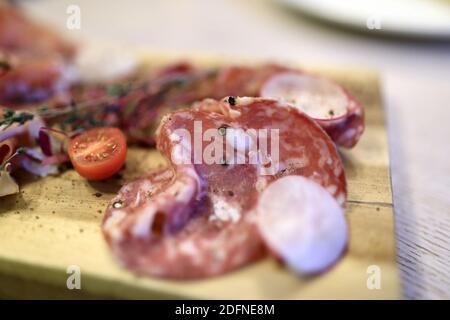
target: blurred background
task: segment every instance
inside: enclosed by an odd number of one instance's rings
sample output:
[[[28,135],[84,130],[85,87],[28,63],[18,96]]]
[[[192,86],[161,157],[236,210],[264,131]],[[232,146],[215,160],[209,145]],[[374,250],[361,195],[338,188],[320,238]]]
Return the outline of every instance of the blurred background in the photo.
[[[381,77],[388,129],[397,236],[398,258],[405,298],[450,298],[450,236],[450,142],[450,0],[345,1],[269,0],[150,0],[117,0],[113,1],[101,0],[41,0],[37,1],[18,1],[29,13],[70,37],[98,42],[117,42],[124,47],[145,46],[164,51],[198,52],[219,55],[252,57],[345,67],[376,68]],[[81,28],[70,30],[66,27],[68,5],[78,5],[81,13]]]

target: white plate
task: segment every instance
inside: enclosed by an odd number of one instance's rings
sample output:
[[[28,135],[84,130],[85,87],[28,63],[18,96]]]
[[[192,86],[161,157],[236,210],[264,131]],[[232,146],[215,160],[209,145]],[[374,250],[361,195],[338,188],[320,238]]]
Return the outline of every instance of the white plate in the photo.
[[[377,32],[390,33],[400,35],[450,39],[450,0],[339,0],[281,0],[281,1],[308,14],[319,18],[355,28],[372,32]]]

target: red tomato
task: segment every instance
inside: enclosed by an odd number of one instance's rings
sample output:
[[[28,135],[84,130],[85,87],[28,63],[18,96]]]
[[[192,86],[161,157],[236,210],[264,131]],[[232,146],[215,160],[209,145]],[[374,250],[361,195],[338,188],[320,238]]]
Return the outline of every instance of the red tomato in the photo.
[[[120,170],[124,163],[126,158],[127,149],[126,138],[120,129],[109,127],[91,129],[77,136],[70,141],[68,151],[70,159],[76,171],[82,176],[90,180],[102,180],[110,177]]]

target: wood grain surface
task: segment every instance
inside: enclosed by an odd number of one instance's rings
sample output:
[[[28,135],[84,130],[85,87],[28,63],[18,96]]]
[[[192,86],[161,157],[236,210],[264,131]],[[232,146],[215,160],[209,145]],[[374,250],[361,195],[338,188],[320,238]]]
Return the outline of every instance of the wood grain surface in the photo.
[[[200,281],[181,282],[137,277],[118,266],[111,256],[101,234],[100,225],[106,205],[122,184],[133,179],[150,168],[163,164],[164,160],[156,150],[132,148],[127,158],[126,168],[122,178],[92,183],[80,178],[73,170],[69,170],[56,177],[37,179],[21,173],[18,178],[22,187],[21,194],[0,198],[0,295],[4,297],[82,298],[93,297],[137,298],[232,298],[277,299],[330,298],[345,299],[349,298],[390,299],[401,298],[396,260],[392,197],[390,183],[388,149],[378,78],[374,72],[355,70],[330,70],[318,67],[317,72],[326,74],[346,86],[365,106],[367,123],[366,132],[357,147],[349,151],[340,151],[345,164],[349,187],[347,218],[350,229],[350,241],[348,251],[340,262],[328,272],[313,278],[300,278],[268,259],[223,276]],[[69,291],[66,286],[66,268],[71,265],[80,266],[82,289]],[[367,286],[368,267],[374,265],[381,269],[381,289],[370,290]],[[160,64],[164,59],[149,58],[148,62],[152,66]]]

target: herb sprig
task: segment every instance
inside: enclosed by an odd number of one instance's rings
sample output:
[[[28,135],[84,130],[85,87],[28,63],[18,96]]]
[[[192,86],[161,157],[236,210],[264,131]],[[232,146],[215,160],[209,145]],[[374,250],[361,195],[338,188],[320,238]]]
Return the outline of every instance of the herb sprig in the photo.
[[[6,126],[2,128],[4,130],[14,123],[18,123],[22,125],[26,122],[31,120],[35,117],[32,113],[24,112],[16,112],[15,110],[7,109],[4,113],[2,118],[0,120],[0,126]]]
[[[60,107],[53,109],[44,104],[37,108],[37,115],[45,120],[58,119],[61,130],[65,130],[66,124],[75,129],[79,129],[82,124],[86,123],[92,126],[97,126],[103,123],[96,118],[97,113],[113,111],[117,112],[116,107],[117,99],[138,90],[149,90],[151,84],[147,80],[143,81],[129,81],[121,83],[110,84],[105,87],[105,95],[101,97],[87,101],[77,102],[73,101],[65,106]],[[179,78],[169,80],[165,83],[161,84],[157,91],[152,93],[155,97],[165,96],[171,89],[190,84],[202,79],[206,76],[210,76],[210,71],[205,74],[186,76]],[[16,123],[22,124],[34,118],[34,114],[27,112],[17,112],[8,108],[0,119],[0,131],[7,129],[11,124]],[[138,101],[132,101],[128,104],[138,104]]]

